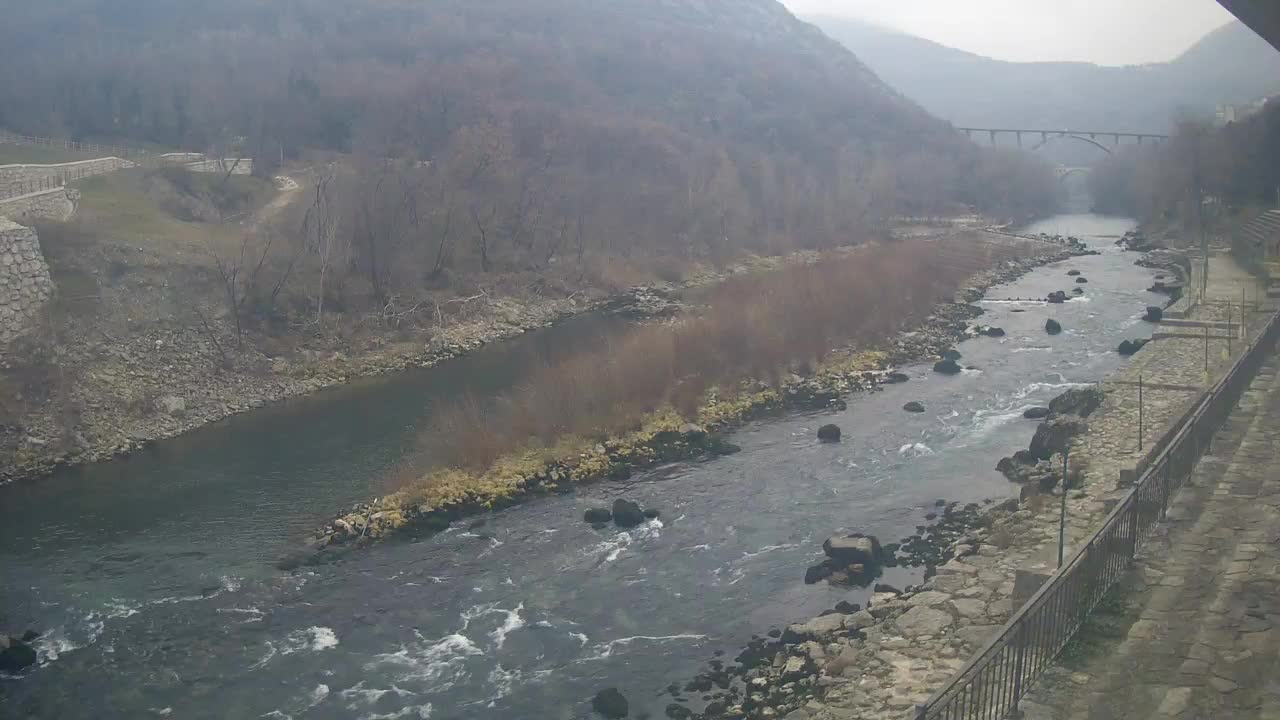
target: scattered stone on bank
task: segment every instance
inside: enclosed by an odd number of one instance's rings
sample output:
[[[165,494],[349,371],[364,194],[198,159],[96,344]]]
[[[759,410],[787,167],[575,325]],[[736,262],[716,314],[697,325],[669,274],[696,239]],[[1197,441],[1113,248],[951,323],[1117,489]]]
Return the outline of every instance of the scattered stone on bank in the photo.
[[[922,413],[926,412],[926,408],[921,402],[915,401],[907,402],[903,407],[904,411],[911,413]]]
[[[156,406],[157,410],[171,417],[179,418],[185,415],[187,410],[187,405],[185,400],[177,396],[169,395],[159,398],[156,402]]]
[[[1077,269],[1072,269],[1065,273],[1069,276],[1081,276],[1081,271]]]
[[[1030,456],[1037,461],[1048,460],[1055,454],[1061,454],[1068,451],[1075,437],[1086,431],[1087,425],[1081,420],[1072,416],[1062,416],[1053,418],[1044,422],[1038,427],[1029,447]]]
[[[1096,385],[1069,389],[1053,399],[1049,404],[1049,410],[1056,415],[1076,415],[1082,417],[1088,417],[1101,406],[1105,399],[1105,393]]]
[[[584,521],[594,525],[609,523],[613,520],[613,516],[611,510],[607,508],[593,508],[585,511],[584,516]]]
[[[629,705],[625,697],[617,688],[608,688],[597,693],[592,701],[592,707],[595,712],[606,718],[616,719],[628,717]]]
[[[1155,306],[1147,306],[1143,319],[1148,322],[1155,323],[1160,323],[1163,318],[1163,309]]]
[[[900,372],[890,372],[885,375],[885,384],[899,384],[908,382],[910,379],[908,375]]]
[[[627,528],[636,527],[644,523],[646,519],[645,513],[637,503],[623,499],[615,499],[612,508],[612,520],[618,527]]]
[[[1133,356],[1143,348],[1149,341],[1145,339],[1140,339],[1136,340],[1126,340],[1121,342],[1117,350],[1120,355],[1126,357]]]
[[[934,372],[946,375],[958,375],[962,370],[961,366],[954,360],[950,359],[944,359],[935,363],[933,367]]]
[[[1051,412],[1050,408],[1044,407],[1032,407],[1023,412],[1023,416],[1025,419],[1036,420],[1040,420],[1048,417]]]
[[[1050,335],[1057,335],[1063,332],[1063,328],[1059,322],[1053,319],[1048,319],[1045,324],[1045,331]]]

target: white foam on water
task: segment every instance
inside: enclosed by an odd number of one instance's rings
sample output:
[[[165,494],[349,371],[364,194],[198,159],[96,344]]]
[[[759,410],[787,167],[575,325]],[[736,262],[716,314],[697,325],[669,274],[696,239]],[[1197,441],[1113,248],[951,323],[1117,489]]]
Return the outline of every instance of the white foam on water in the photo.
[[[583,662],[606,659],[612,656],[616,649],[623,649],[635,643],[665,643],[672,642],[705,640],[708,636],[697,634],[678,634],[665,636],[631,636],[595,645],[596,654],[578,661]]]
[[[660,531],[664,526],[660,520],[652,519],[639,526],[628,531],[622,531],[612,537],[584,550],[585,555],[595,557],[599,560],[600,564],[607,564],[616,561],[628,547],[640,541],[660,537]]]
[[[798,545],[789,544],[782,544],[765,546],[754,552],[744,552],[742,558],[739,559],[739,562],[747,560],[762,555],[781,550],[794,549]]]
[[[324,684],[318,684],[312,691],[308,699],[309,704],[307,705],[306,709],[312,708],[321,703],[324,699],[328,697],[330,693],[330,689],[328,685]]]
[[[118,601],[108,603],[104,606],[105,616],[110,619],[127,618],[139,614],[141,605],[132,605],[116,600]]]
[[[1015,348],[1010,351],[1013,353],[1020,353],[1043,352],[1051,352],[1054,348],[1047,346],[1030,346],[1024,347]]]
[[[262,718],[270,718],[274,720],[293,720],[292,716],[278,710],[274,710],[260,716]]]
[[[236,616],[238,624],[246,624],[259,622],[263,621],[264,617],[263,611],[253,605],[247,608],[219,608],[215,611],[219,614],[224,614]]]
[[[513,610],[506,610],[496,609],[497,612],[505,613],[505,618],[502,625],[490,633],[489,636],[493,641],[496,649],[502,649],[508,634],[525,626],[525,622],[520,616],[525,604],[521,603]]]
[[[569,637],[571,637],[579,641],[581,647],[585,647],[589,643],[589,639],[587,635],[580,633],[569,633]]]
[[[975,368],[973,369],[966,368],[961,371],[961,375],[974,376],[983,375],[983,370]]]
[[[313,626],[305,630],[295,631],[287,637],[287,645],[280,651],[286,655],[303,650],[320,651],[331,649],[339,645],[339,639],[331,628],[319,626]]]
[[[399,720],[407,718],[416,718],[419,720],[426,720],[431,717],[434,708],[430,702],[423,705],[406,707],[393,713],[379,714],[369,714],[360,716],[359,720]]]
[[[172,712],[172,707],[166,707],[157,709],[152,707],[150,711],[161,717],[165,717],[169,716]]]
[[[265,643],[266,651],[264,654],[257,662],[250,666],[250,669],[256,669],[264,666],[279,653],[272,642],[268,641]]]
[[[427,692],[441,692],[452,688],[464,671],[467,657],[484,656],[483,651],[464,635],[451,634],[433,642],[425,640],[415,631],[418,642],[411,648],[403,644],[398,652],[376,655],[365,667],[372,670],[388,665],[399,667],[402,671],[399,680],[421,682],[429,685]]]
[[[936,454],[929,446],[923,443],[909,443],[900,447],[898,451],[899,456],[906,457],[914,457],[931,456]]]
[[[338,694],[342,699],[349,702],[348,709],[356,709],[359,704],[372,705],[388,694],[394,694],[400,697],[413,696],[417,694],[410,691],[404,690],[393,684],[390,688],[385,689],[379,688],[366,688],[363,680],[356,685],[341,691]]]
[[[43,666],[58,660],[60,656],[92,645],[100,638],[105,628],[104,616],[92,611],[84,617],[78,627],[69,630],[66,626],[58,626],[47,631],[30,646],[36,651],[38,664]]]

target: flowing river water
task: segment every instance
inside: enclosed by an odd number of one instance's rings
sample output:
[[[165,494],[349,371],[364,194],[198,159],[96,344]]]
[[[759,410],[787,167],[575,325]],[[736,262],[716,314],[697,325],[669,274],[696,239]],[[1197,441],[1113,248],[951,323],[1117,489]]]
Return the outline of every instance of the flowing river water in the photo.
[[[1145,292],[1154,274],[1112,245],[1132,221],[1077,214],[1052,218],[1028,230],[1079,235],[1103,253],[1050,265],[990,291],[983,323],[1006,328],[1007,337],[969,340],[957,347],[973,370],[952,378],[933,374],[927,364],[905,368],[912,381],[851,398],[846,411],[766,419],[733,433],[742,453],[705,462],[672,465],[565,495],[540,498],[413,542],[391,542],[295,573],[277,570],[274,563],[333,510],[380,491],[375,484],[401,459],[433,403],[465,391],[491,394],[514,384],[537,351],[561,352],[620,329],[618,320],[581,318],[428,370],[355,385],[224,422],[127,458],[0,489],[0,624],[10,631],[40,628],[39,665],[18,677],[0,677],[0,716],[43,718],[586,718],[596,690],[618,686],[637,710],[661,716],[663,686],[688,679],[719,651],[732,656],[756,633],[808,618],[844,599],[865,604],[867,590],[803,584],[804,569],[821,558],[821,540],[842,529],[869,532],[889,541],[911,534],[939,498],[968,502],[1015,496],[1017,489],[992,469],[999,458],[1027,445],[1036,425],[1020,415],[1074,385],[1100,380],[1123,362],[1114,349],[1121,340],[1151,334],[1140,314],[1163,299]],[[618,496],[661,510],[661,518],[631,531],[586,526],[581,514]],[[1074,267],[1089,279],[1084,296],[1061,305],[996,301],[1004,297],[1039,297],[1075,286],[1064,272]],[[828,421],[844,428],[843,444],[819,445],[813,432]],[[925,415],[906,414],[900,406],[913,400],[925,403]],[[1042,330],[1049,316],[1067,329],[1054,338]],[[890,570],[889,582],[914,582],[908,571]]]

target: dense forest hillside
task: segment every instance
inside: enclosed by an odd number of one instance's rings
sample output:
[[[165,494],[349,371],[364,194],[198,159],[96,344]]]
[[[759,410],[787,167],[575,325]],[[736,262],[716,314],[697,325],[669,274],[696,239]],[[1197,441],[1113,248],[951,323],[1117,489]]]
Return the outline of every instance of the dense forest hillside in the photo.
[[[69,0],[57,3],[9,3],[0,33],[0,125],[16,131],[86,138],[123,138],[191,149],[245,148],[267,172],[271,160],[323,149],[374,159],[395,158],[421,161],[411,176],[379,180],[363,170],[363,183],[435,189],[430,206],[457,205],[459,213],[441,215],[433,232],[442,232],[446,218],[515,252],[451,253],[449,262],[488,267],[505,253],[524,266],[566,251],[578,233],[618,248],[713,255],[740,250],[773,251],[838,244],[896,214],[940,213],[966,205],[1009,217],[1050,209],[1055,189],[1042,168],[1025,158],[981,152],[954,137],[948,126],[890,88],[845,49],[771,0],[618,0],[453,0],[428,3],[406,0],[230,0],[214,3],[162,0]]]
[[[1280,92],[1280,53],[1242,24],[1235,21],[1208,34],[1201,41],[1171,62],[1113,68],[1077,62],[1014,63],[991,59],[851,19],[820,16],[811,20],[852,50],[882,78],[932,112],[961,126],[1095,129],[1143,132],[1166,132],[1172,128],[1175,116],[1181,113],[1211,119],[1218,104],[1247,103]]]

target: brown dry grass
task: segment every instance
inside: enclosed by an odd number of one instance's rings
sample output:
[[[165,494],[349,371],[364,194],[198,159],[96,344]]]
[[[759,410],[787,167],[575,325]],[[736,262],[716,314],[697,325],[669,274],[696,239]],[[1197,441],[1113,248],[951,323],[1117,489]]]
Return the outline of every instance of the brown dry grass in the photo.
[[[1014,249],[953,240],[948,244],[919,240],[873,245],[823,256],[818,262],[733,278],[709,293],[704,311],[675,323],[642,326],[627,334],[543,365],[521,387],[489,404],[470,397],[440,410],[424,436],[433,462],[481,471],[506,454],[533,447],[551,447],[564,437],[605,438],[638,428],[646,415],[668,406],[692,418],[711,387],[730,394],[745,380],[758,379],[776,385],[783,373],[817,368],[834,348],[851,345],[870,348],[928,314],[936,303],[951,297],[970,275],[1018,252]]]

